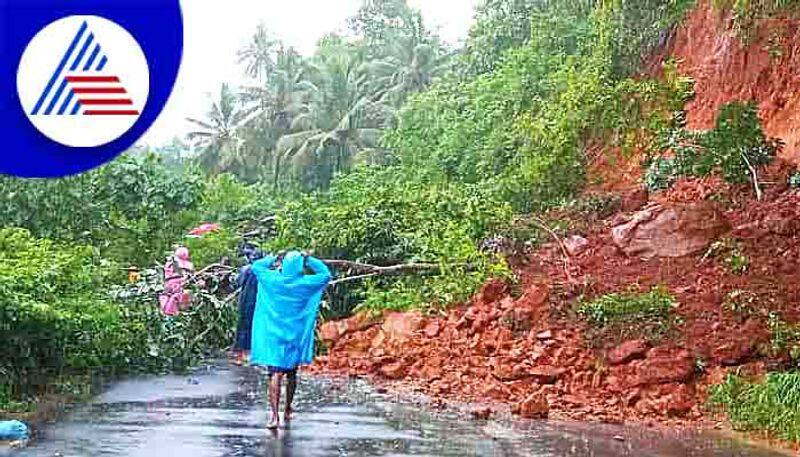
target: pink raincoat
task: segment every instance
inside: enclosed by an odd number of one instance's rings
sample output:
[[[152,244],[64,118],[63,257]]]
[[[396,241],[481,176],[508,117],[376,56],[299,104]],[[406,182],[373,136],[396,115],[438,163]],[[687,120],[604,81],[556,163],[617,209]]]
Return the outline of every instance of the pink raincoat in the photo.
[[[159,297],[159,303],[162,313],[169,316],[176,316],[180,311],[188,308],[191,300],[190,294],[185,289],[186,275],[194,270],[193,264],[189,259],[189,253],[188,249],[184,247],[179,247],[175,252],[171,259],[165,264],[164,271],[165,286],[164,291]]]

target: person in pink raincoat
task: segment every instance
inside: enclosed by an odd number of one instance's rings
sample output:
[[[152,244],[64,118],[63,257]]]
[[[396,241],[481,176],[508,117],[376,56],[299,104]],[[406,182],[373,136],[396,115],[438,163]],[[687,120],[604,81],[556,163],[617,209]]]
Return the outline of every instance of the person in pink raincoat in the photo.
[[[194,267],[190,259],[189,252],[186,247],[179,247],[168,260],[164,267],[164,274],[165,284],[164,291],[159,297],[159,302],[162,313],[168,316],[175,316],[182,310],[188,309],[191,299],[189,294],[185,289],[185,285],[187,276],[194,272]]]

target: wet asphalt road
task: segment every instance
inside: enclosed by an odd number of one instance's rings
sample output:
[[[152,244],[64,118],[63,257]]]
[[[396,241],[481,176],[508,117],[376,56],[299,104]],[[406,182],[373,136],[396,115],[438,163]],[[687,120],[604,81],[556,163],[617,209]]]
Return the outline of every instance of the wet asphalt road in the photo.
[[[749,447],[714,435],[666,432],[611,426],[533,422],[471,421],[448,415],[430,413],[418,406],[393,402],[357,382],[303,377],[297,394],[295,421],[273,433],[265,429],[266,413],[262,381],[254,370],[246,368],[216,367],[204,369],[190,376],[167,376],[128,380],[117,383],[89,404],[74,408],[57,423],[39,430],[37,439],[26,449],[0,450],[1,457],[80,457],[113,456],[148,457],[293,456],[554,456],[606,457],[629,456],[688,457],[770,457],[782,454]]]

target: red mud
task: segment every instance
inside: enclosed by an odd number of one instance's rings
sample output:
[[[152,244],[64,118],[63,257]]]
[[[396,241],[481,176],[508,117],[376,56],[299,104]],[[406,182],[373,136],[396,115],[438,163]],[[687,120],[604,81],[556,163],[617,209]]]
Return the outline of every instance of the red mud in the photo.
[[[589,246],[572,257],[565,271],[561,248],[553,243],[530,253],[518,273],[523,293],[515,299],[507,285],[491,281],[467,304],[453,309],[441,316],[425,317],[418,314],[390,314],[381,325],[356,318],[345,324],[327,324],[329,354],[318,359],[312,370],[368,377],[377,383],[424,393],[435,401],[478,402],[482,417],[491,413],[488,408],[508,408],[525,417],[555,416],[568,419],[653,423],[694,423],[712,418],[705,407],[708,386],[719,382],[732,366],[761,374],[769,364],[779,362],[760,355],[759,346],[769,339],[763,310],[778,311],[788,321],[800,320],[800,197],[796,192],[771,190],[763,203],[751,199],[729,204],[724,213],[733,229],[727,236],[738,242],[750,262],[746,273],[732,274],[720,258],[704,258],[702,253],[686,257],[642,259],[626,257],[611,241],[610,229],[621,214],[602,223],[591,233],[584,233]],[[636,288],[644,290],[657,285],[665,285],[680,303],[675,311],[682,320],[672,333],[652,346],[642,341],[587,340],[586,326],[571,310],[576,299]],[[750,315],[728,311],[721,306],[727,294],[736,289],[748,290],[760,309]],[[681,183],[672,192],[658,198],[685,200],[713,193],[714,185],[706,181]],[[332,325],[347,331],[331,331]]]

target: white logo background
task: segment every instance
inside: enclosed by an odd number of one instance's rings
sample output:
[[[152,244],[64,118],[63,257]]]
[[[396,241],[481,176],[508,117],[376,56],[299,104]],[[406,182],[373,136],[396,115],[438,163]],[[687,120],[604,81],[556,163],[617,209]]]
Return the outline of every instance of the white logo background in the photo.
[[[25,115],[42,134],[61,144],[72,147],[96,147],[112,142],[127,132],[136,122],[144,109],[149,93],[149,70],[146,58],[140,46],[129,32],[114,22],[98,16],[69,16],[50,23],[33,38],[24,51],[17,71],[17,90]],[[88,24],[88,29],[78,44],[79,50],[90,33],[94,33],[94,42],[102,46],[102,52],[107,58],[107,65],[100,72],[93,68],[84,72],[82,62],[77,72],[71,72],[69,63],[58,79],[57,86],[63,77],[70,74],[105,76],[115,75],[126,92],[124,96],[133,102],[127,109],[138,111],[138,115],[95,115],[43,114],[42,110],[37,114],[31,114],[84,21]],[[50,104],[57,87],[54,86],[44,105]],[[116,95],[93,95],[92,98],[120,98]],[[57,105],[61,105],[62,101],[58,100]]]

